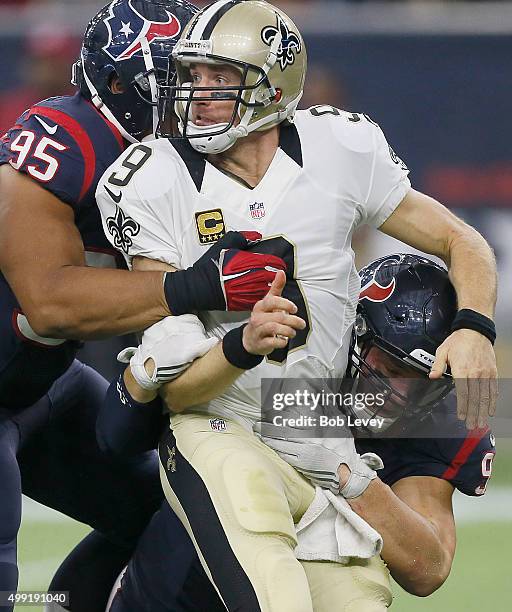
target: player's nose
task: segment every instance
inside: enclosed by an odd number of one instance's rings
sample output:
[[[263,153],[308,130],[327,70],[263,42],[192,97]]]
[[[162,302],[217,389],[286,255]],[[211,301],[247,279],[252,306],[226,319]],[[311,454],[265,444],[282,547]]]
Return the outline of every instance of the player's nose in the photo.
[[[210,102],[212,97],[212,91],[208,89],[207,90],[208,84],[207,82],[201,82],[201,86],[199,89],[195,89],[193,93],[193,97],[194,101],[202,104],[206,104]]]

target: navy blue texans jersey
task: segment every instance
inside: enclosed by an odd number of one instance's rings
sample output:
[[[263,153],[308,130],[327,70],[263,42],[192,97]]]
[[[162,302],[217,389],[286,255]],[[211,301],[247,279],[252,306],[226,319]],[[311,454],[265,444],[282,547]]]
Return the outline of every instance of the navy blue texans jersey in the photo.
[[[413,427],[421,427],[422,434],[432,430],[432,437],[386,438],[356,439],[357,452],[374,452],[382,458],[385,467],[377,473],[380,479],[390,486],[402,478],[413,476],[430,476],[446,480],[462,493],[472,496],[483,495],[492,472],[492,464],[495,454],[495,443],[494,436],[488,428],[468,432],[463,421],[458,420],[456,412],[456,397],[453,392],[422,422]],[[414,436],[414,429],[407,430],[403,435],[407,435],[407,431]]]
[[[22,172],[61,200],[64,206],[71,206],[75,216],[75,222],[83,241],[88,266],[116,267],[117,255],[104,236],[95,199],[95,191],[99,178],[125,148],[126,144],[116,127],[111,124],[88,102],[79,94],[72,96],[50,98],[36,104],[24,112],[13,127],[0,140],[0,164],[8,164],[17,171]],[[2,339],[0,346],[0,403],[5,410],[21,408],[31,404],[45,393],[51,385],[72,363],[77,347],[77,342],[39,337],[31,328],[5,278],[0,273],[0,332]],[[37,210],[34,210],[33,228],[27,228],[27,240],[30,240],[30,231],[37,231]]]

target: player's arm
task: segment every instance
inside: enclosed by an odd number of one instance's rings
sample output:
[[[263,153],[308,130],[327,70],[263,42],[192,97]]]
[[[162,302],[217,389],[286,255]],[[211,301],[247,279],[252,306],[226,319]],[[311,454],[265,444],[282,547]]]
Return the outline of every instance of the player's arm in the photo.
[[[163,427],[163,404],[158,395],[158,385],[151,385],[149,389],[139,384],[132,371],[132,365],[128,365],[123,373],[110,384],[96,421],[96,435],[99,446],[103,452],[119,457],[129,457],[156,447]],[[155,346],[164,336],[165,331],[186,331],[186,327],[181,326],[177,321],[184,317],[167,318],[154,325],[151,338],[153,345],[148,350],[154,350]],[[165,263],[138,256],[133,259],[132,266],[137,272],[149,271],[174,272],[175,268]],[[144,368],[148,382],[154,374],[155,364],[154,358],[142,359],[138,365],[140,378],[140,369]],[[162,330],[157,333],[157,328]]]
[[[439,478],[423,476],[415,476],[398,480],[391,488],[378,478],[373,480],[361,496],[347,500],[353,510],[379,532],[383,539],[383,547],[381,555],[395,580],[409,593],[419,596],[428,596],[440,587],[449,575],[455,551],[456,539],[452,503],[453,486],[448,482]],[[339,479],[343,482],[341,473]]]
[[[221,394],[247,369],[254,367],[260,363],[263,356],[278,348],[285,348],[289,338],[296,336],[296,329],[303,329],[305,322],[294,314],[298,310],[294,304],[280,295],[287,280],[283,272],[278,272],[267,295],[254,306],[249,323],[242,328],[237,328],[228,333],[223,340],[208,351],[204,356],[196,358],[175,380],[160,387],[159,392],[166,405],[174,412],[180,412],[189,407],[207,402]],[[156,396],[156,389],[144,389],[134,375],[132,363],[124,372],[124,385],[134,400],[144,403],[152,401]],[[161,270],[173,272],[174,268],[164,263],[142,257],[136,257],[133,261],[133,269],[138,270]],[[154,375],[154,361],[150,357],[141,364],[150,378]],[[176,357],[173,349],[171,359],[167,365],[174,368]],[[187,343],[184,338],[180,343]]]
[[[217,339],[207,339],[200,321],[193,314],[177,317],[168,317],[155,324],[144,333],[140,346],[127,349],[120,354],[131,353],[130,364],[121,376],[111,382],[99,412],[96,427],[98,444],[103,451],[118,456],[129,456],[156,447],[163,427],[162,416],[164,412],[164,406],[158,392],[164,380],[181,375],[194,360],[203,355],[214,345],[218,344]]]
[[[132,371],[133,365],[129,365],[121,376],[110,384],[105,400],[99,412],[96,428],[97,437],[100,448],[105,452],[119,456],[128,456],[156,447],[161,430],[163,406],[162,401],[173,411],[181,411],[190,406],[206,402],[225,391],[245,370],[233,366],[226,358],[219,342],[205,356],[197,358],[173,383],[164,384],[159,389],[157,385],[149,389],[142,386],[140,374],[136,377]],[[153,377],[154,361],[148,359],[145,365],[139,364],[147,371],[147,381]],[[210,381],[209,386],[205,385],[205,381]],[[187,341],[182,337],[181,342]]]
[[[497,284],[496,264],[492,250],[482,236],[434,199],[414,190],[410,190],[395,210],[379,228],[383,232],[420,250],[436,255],[445,261],[449,269],[450,277],[457,293],[459,311],[463,309],[469,309],[492,319],[496,302]],[[465,419],[468,429],[485,426],[487,415],[494,415],[497,392],[496,380],[497,374],[495,354],[490,340],[484,335],[472,329],[462,328],[452,333],[436,352],[436,360],[432,369],[431,378],[439,378],[448,364],[457,386],[458,410],[459,418]]]
[[[350,129],[363,130],[360,138],[370,137],[372,155],[362,160],[361,164],[369,178],[368,190],[362,193],[360,210],[362,221],[415,248],[438,256],[445,261],[458,297],[459,312],[454,323],[455,330],[438,349],[430,378],[439,378],[448,364],[456,381],[459,418],[466,420],[466,427],[484,426],[487,416],[494,414],[496,398],[496,363],[491,341],[495,333],[492,320],[496,298],[496,266],[492,251],[482,236],[432,198],[410,188],[407,167],[391,148],[378,126],[361,120],[352,124]]]
[[[221,343],[219,343],[204,356],[194,361],[190,368],[174,381],[163,386],[160,391],[160,395],[168,409],[174,412],[180,412],[195,405],[203,404],[224,393],[227,388],[234,383],[239,376],[244,373],[245,369],[236,367],[229,362],[225,356]]]
[[[449,574],[455,550],[455,527],[452,508],[452,498],[454,487],[464,494],[470,496],[479,496],[484,494],[492,473],[492,466],[495,453],[494,437],[489,430],[476,436],[456,437],[456,433],[464,433],[464,427],[456,421],[450,427],[452,436],[441,439],[423,439],[410,447],[410,454],[405,454],[395,467],[403,475],[395,482],[391,472],[387,476],[391,485],[391,489],[377,478],[360,497],[348,501],[354,510],[375,527],[383,535],[384,545],[382,555],[395,579],[408,591],[420,595],[427,595],[440,586]],[[385,512],[374,512],[375,504],[381,504],[379,508],[386,508]],[[383,454],[395,453],[392,445]],[[340,465],[339,472],[345,471]]]
[[[5,165],[0,168],[0,269],[7,279],[32,327],[37,334],[48,337],[85,339],[119,335],[146,328],[169,314],[181,314],[199,309],[246,310],[255,303],[255,293],[262,297],[274,275],[271,269],[285,269],[285,263],[278,257],[244,252],[251,240],[237,232],[230,232],[209,249],[193,266],[174,275],[165,275],[161,272],[132,272],[85,267],[84,246],[75,224],[73,209],[20,172]],[[235,286],[224,280],[225,274],[229,279],[233,269],[236,273],[251,270]]]
[[[130,365],[127,367],[123,375],[123,381],[130,396],[136,401],[144,404],[151,402],[159,395],[172,410],[176,412],[181,411],[192,405],[203,403],[222,393],[228,387],[243,373],[245,369],[237,368],[230,363],[224,355],[220,342],[203,356],[195,360],[192,365],[173,382],[165,384],[158,389],[146,390],[136,381]],[[133,259],[133,269],[141,271],[156,270],[174,272],[176,268],[162,262],[139,256]],[[144,365],[148,375],[153,376],[155,363],[150,357]],[[207,387],[202,383],[208,379],[211,384]]]
[[[220,344],[214,339],[206,339],[200,322],[190,314],[183,317],[169,317],[149,328],[143,336],[141,345],[135,351],[123,375],[111,383],[97,420],[96,430],[98,442],[103,451],[117,455],[129,455],[155,447],[162,424],[161,418],[162,406],[157,395],[159,388],[168,407],[175,412],[205,402],[221,394],[243,372],[261,362],[262,356],[285,346],[289,338],[295,336],[295,329],[303,329],[305,321],[289,313],[296,311],[296,307],[280,295],[286,281],[284,273],[279,271],[267,296],[255,305],[250,321],[244,328],[237,328],[228,333]],[[148,268],[161,267],[162,264],[141,260],[138,265]],[[161,386],[161,377],[177,376],[173,382]]]
[[[477,230],[467,224],[434,199],[411,188],[395,210],[379,228],[383,232],[422,251],[438,256],[446,263],[449,269],[450,278],[456,289],[459,309],[469,308],[477,311],[490,318],[494,316],[497,292],[497,278],[495,258],[489,245]]]
[[[23,174],[4,164],[0,169],[0,267],[35,332],[42,336],[76,338],[100,337],[125,333],[144,328],[169,314],[163,287],[163,276],[162,272],[132,273],[122,270],[89,268],[85,266],[84,246],[75,224],[73,210],[54,195]]]
[[[254,367],[260,363],[263,357],[277,349],[285,347],[290,339],[296,336],[296,330],[303,329],[305,325],[304,320],[294,314],[298,310],[294,304],[280,295],[287,281],[284,272],[278,272],[266,296],[254,306],[249,322],[242,328],[237,328],[227,333],[222,342],[209,351],[205,356],[197,360],[179,377],[162,388],[161,395],[169,409],[177,413],[195,405],[207,402],[220,395],[247,369]]]
[[[161,387],[159,393],[167,407],[174,412],[180,412],[192,406],[207,402],[221,394],[247,369],[254,367],[260,363],[263,356],[278,348],[285,348],[289,338],[296,336],[296,329],[304,328],[305,322],[294,314],[298,310],[294,304],[280,295],[287,280],[283,272],[278,272],[267,295],[255,305],[248,324],[242,328],[237,328],[228,333],[221,342],[212,348],[203,356],[196,359],[179,377]],[[129,366],[125,372],[124,379],[130,394],[139,401],[150,401],[155,396],[141,388]],[[140,257],[133,261],[136,269],[149,269],[162,268],[165,264]],[[154,364],[149,359],[145,365],[148,375],[153,375]]]

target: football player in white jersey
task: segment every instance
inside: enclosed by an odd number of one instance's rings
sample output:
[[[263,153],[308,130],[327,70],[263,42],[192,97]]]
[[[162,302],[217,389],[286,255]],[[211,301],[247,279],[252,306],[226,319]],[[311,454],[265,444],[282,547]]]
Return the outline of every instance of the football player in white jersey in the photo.
[[[207,572],[228,607],[242,593],[242,610],[308,611],[313,609],[382,610],[391,602],[387,573],[378,557],[349,568],[332,563],[298,562],[293,554],[296,538],[294,527],[313,499],[314,487],[252,435],[252,426],[260,417],[260,378],[339,377],[346,370],[348,341],[360,287],[350,243],[353,231],[362,223],[370,224],[415,247],[442,257],[448,263],[461,310],[452,334],[439,349],[431,376],[439,378],[448,364],[459,383],[459,412],[471,428],[494,411],[496,367],[492,344],[494,338],[495,266],[492,253],[482,237],[432,199],[411,189],[407,168],[388,145],[379,127],[366,117],[324,105],[295,112],[303,90],[306,67],[306,50],[298,29],[284,13],[266,2],[222,0],[202,10],[185,29],[172,55],[178,71],[177,83],[160,91],[161,135],[175,109],[183,140],[161,140],[134,146],[106,172],[96,193],[107,235],[115,228],[110,220],[122,217],[131,229],[127,260],[135,268],[184,269],[192,264],[229,229],[251,228],[264,235],[253,250],[279,255],[289,264],[283,296],[294,302],[305,329],[292,321],[293,310],[279,314],[286,329],[278,328],[277,314],[260,307],[253,312],[247,326],[247,316],[214,312],[200,314],[208,334],[223,341],[167,388],[164,395],[173,410],[194,409],[171,417],[171,431],[160,447],[165,495],[189,532]],[[348,441],[341,441],[351,475],[340,493],[348,497],[361,493],[376,474]],[[164,368],[154,367],[147,393],[169,378]],[[357,593],[348,591],[356,572]],[[111,194],[113,184],[119,204],[115,207]],[[480,377],[479,384],[466,384],[472,377]],[[212,378],[212,366],[223,373]],[[261,364],[255,354],[267,356]]]

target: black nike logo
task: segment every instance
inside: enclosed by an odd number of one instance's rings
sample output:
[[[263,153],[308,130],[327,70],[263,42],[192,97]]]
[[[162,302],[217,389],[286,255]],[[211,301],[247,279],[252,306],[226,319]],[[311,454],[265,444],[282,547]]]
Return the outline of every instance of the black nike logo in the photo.
[[[116,194],[113,192],[105,185],[105,189],[106,191],[115,203],[118,204],[121,200],[122,196],[122,192],[118,194]]]

